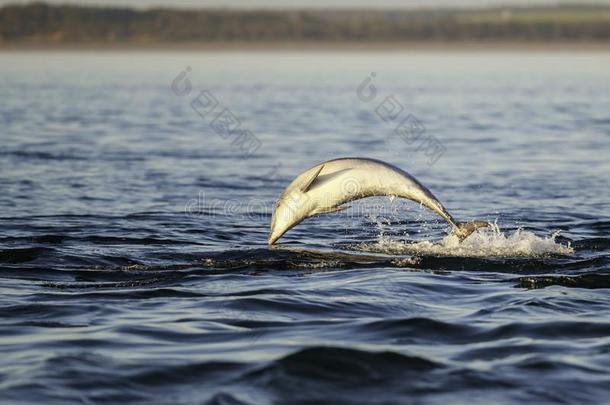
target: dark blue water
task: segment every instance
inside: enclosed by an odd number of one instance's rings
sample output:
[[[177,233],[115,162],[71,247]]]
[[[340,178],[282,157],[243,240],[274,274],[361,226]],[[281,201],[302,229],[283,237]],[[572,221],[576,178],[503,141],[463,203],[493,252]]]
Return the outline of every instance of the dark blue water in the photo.
[[[610,55],[590,53],[353,53],[48,53],[0,54],[0,393],[1,403],[169,403],[173,404],[358,403],[603,403],[610,399]],[[322,161],[342,156],[364,156],[386,160],[417,176],[459,220],[484,219],[497,224],[459,244],[446,235],[446,225],[414,203],[379,198],[362,201],[346,212],[309,219],[286,234],[274,250],[265,246],[272,206],[281,191],[298,173]],[[394,132],[408,117],[406,132]],[[212,122],[227,108],[224,121]]]

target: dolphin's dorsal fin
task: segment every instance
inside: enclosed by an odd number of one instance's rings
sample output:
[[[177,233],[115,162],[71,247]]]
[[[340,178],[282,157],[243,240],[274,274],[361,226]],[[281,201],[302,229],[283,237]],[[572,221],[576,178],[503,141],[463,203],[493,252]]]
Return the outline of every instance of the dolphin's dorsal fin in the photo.
[[[313,183],[320,173],[324,167],[324,165],[321,165],[316,171],[312,177],[303,185],[301,187],[301,191],[304,193],[306,193],[310,188]]]

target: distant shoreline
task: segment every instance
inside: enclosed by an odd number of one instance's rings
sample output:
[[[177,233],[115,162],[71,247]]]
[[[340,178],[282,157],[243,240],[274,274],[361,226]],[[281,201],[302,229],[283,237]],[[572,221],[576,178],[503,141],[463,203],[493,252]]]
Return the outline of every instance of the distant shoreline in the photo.
[[[437,51],[545,50],[589,51],[610,49],[610,6],[564,5],[540,7],[496,7],[464,9],[362,10],[326,10],[320,9],[284,10],[173,9],[169,8],[136,9],[115,7],[62,5],[32,3],[0,7],[0,50],[113,50],[274,51],[376,51],[428,50]]]
[[[385,42],[298,42],[284,41],[262,42],[246,42],[199,42],[135,43],[131,42],[121,43],[0,43],[0,52],[13,52],[94,51],[191,51],[230,52],[234,51],[247,52],[294,52],[318,51],[339,52],[382,51],[419,51],[442,52],[479,51],[483,52],[520,51],[542,52],[563,51],[577,52],[604,51],[610,51],[610,42],[533,42],[505,41],[439,42],[431,41]]]

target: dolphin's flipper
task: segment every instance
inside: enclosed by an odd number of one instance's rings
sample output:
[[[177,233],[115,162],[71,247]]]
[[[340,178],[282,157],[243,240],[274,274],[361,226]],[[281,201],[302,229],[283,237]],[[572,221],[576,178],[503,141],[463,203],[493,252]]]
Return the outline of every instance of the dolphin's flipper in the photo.
[[[309,190],[311,186],[318,176],[324,167],[323,163],[315,172],[313,176],[304,184],[301,186],[301,190],[304,194],[305,193]]]
[[[338,212],[348,209],[351,206],[342,205],[344,206],[338,206],[322,209],[320,209],[316,210],[316,214],[324,214]]]

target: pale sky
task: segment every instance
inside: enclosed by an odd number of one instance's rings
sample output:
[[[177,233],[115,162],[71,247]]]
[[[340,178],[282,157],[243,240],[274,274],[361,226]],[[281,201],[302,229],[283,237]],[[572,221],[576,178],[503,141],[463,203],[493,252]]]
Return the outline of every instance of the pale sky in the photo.
[[[116,6],[144,8],[154,7],[197,8],[205,7],[222,8],[352,8],[408,8],[435,7],[439,6],[450,7],[513,5],[521,6],[536,5],[551,5],[566,2],[559,0],[401,0],[283,0],[156,0],[46,0],[47,3],[62,4],[97,5]],[[8,4],[25,3],[32,3],[28,0],[0,0],[0,6]],[[593,0],[582,2],[588,4],[601,4],[610,5],[610,0]],[[582,3],[575,0],[570,1],[570,3]]]

